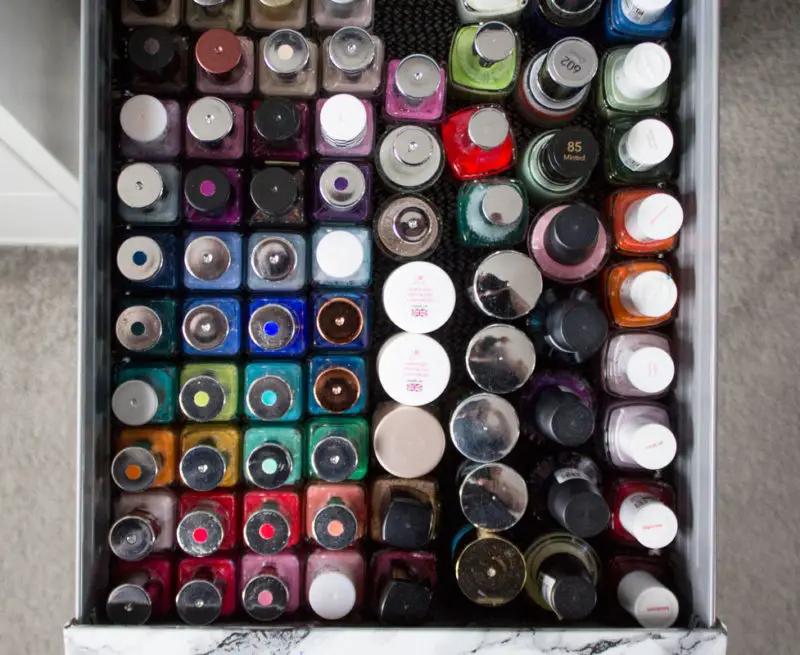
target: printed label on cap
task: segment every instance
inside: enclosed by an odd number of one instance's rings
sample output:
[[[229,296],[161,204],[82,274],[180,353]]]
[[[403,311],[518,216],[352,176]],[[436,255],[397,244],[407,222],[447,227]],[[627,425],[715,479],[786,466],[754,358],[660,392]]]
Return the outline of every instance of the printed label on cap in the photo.
[[[640,4],[635,0],[621,0],[622,11],[626,18],[637,25],[648,25],[657,21],[664,12],[665,8],[670,2],[656,3],[657,8],[653,9],[642,8]]]
[[[659,500],[650,494],[642,492],[634,493],[626,497],[625,501],[634,507],[637,511],[654,503],[661,504]]]
[[[630,154],[628,147],[628,143],[630,136],[630,131],[622,137],[619,143],[618,152],[621,162],[625,167],[634,172],[642,171],[652,168],[652,166],[638,161]]]
[[[581,479],[591,483],[593,482],[587,475],[578,469],[574,468],[563,468],[555,471],[554,477],[558,483],[562,484],[573,479]]]

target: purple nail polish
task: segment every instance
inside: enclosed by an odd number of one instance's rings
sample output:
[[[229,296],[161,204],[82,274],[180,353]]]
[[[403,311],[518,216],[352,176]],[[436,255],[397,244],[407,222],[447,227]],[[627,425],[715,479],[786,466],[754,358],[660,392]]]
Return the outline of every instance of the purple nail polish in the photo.
[[[186,156],[192,159],[221,160],[235,161],[243,157],[245,137],[245,110],[242,105],[235,103],[228,103],[216,97],[204,97],[193,102],[188,108],[186,118]]]
[[[334,221],[362,223],[368,219],[371,209],[371,171],[368,163],[341,162],[321,162],[315,169],[315,189],[312,219],[319,222]]]
[[[250,186],[250,196],[254,209],[248,220],[249,224],[258,227],[271,227],[282,226],[294,228],[305,226],[304,187],[304,172],[301,168],[292,171],[279,167],[270,167],[253,173]]]
[[[119,120],[121,129],[120,142],[120,150],[123,156],[135,160],[164,161],[174,159],[179,155],[181,146],[181,115],[179,103],[174,100],[161,100],[150,95],[136,95],[126,100],[120,109]]]
[[[250,158],[266,161],[301,162],[310,157],[310,144],[311,122],[309,106],[305,103],[279,97],[270,97],[263,101],[254,103],[251,116],[250,133]]]

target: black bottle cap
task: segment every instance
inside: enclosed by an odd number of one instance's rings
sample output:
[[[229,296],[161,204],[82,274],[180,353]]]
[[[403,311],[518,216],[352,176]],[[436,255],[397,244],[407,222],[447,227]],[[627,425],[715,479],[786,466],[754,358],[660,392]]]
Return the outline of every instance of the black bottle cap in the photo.
[[[424,547],[429,541],[431,537],[433,518],[433,509],[430,504],[405,496],[395,496],[389,503],[383,515],[381,534],[382,541],[389,545],[406,550],[416,550]]]
[[[216,488],[222,481],[226,473],[227,465],[225,458],[220,451],[210,445],[198,445],[187,450],[181,458],[179,466],[181,479],[188,487],[196,491],[210,491]]]
[[[149,620],[152,610],[152,604],[151,599],[146,590],[138,585],[130,584],[123,584],[112,589],[107,598],[106,607],[106,614],[111,623],[119,625],[143,625]]]
[[[273,167],[258,172],[251,178],[250,191],[251,198],[256,208],[271,216],[282,216],[291,210],[298,196],[298,187],[294,176],[284,169]]]
[[[314,448],[311,457],[311,466],[318,477],[329,482],[342,482],[351,476],[358,464],[358,453],[352,442],[347,438],[336,435],[331,435],[319,441]]]
[[[586,442],[591,436],[594,430],[595,422],[595,413],[575,394],[557,387],[547,387],[538,396],[534,410],[534,415],[536,426],[539,432],[559,445],[570,447],[576,447]]]
[[[547,177],[557,182],[568,183],[590,175],[598,162],[600,149],[598,143],[590,130],[582,127],[567,127],[556,132],[542,150],[541,164]]]
[[[176,609],[179,616],[185,623],[192,625],[207,625],[215,621],[220,616],[222,605],[222,595],[217,587],[211,582],[204,580],[190,580],[179,591],[176,598]]]
[[[594,610],[597,599],[597,591],[591,581],[582,576],[565,576],[555,582],[551,597],[551,605],[554,611],[562,620],[571,621],[577,621],[585,618]]]
[[[601,228],[597,212],[588,206],[579,204],[574,204],[566,207],[555,216],[545,230],[544,240],[545,250],[554,260],[563,265],[568,266],[579,265],[587,259],[598,240],[599,232]]]
[[[128,42],[128,60],[145,75],[158,76],[162,75],[174,60],[176,53],[171,33],[167,28],[152,26],[138,28],[132,32]]]
[[[581,355],[584,359],[599,351],[606,339],[608,331],[608,320],[605,314],[597,305],[592,302],[571,299],[567,299],[556,303],[551,307],[546,320],[546,332],[549,338],[556,347],[565,352]]]
[[[185,179],[184,190],[186,199],[193,208],[205,214],[216,215],[223,213],[231,201],[233,193],[232,186],[225,174],[218,168],[206,165],[194,169],[188,172]]]
[[[386,624],[397,625],[409,625],[418,624],[425,620],[430,609],[432,598],[432,590],[426,585],[408,580],[389,580],[382,589],[378,609],[380,621]]]
[[[280,617],[285,611],[289,598],[289,592],[287,587],[281,579],[273,575],[261,574],[249,579],[242,592],[242,604],[247,613],[257,621],[273,621]]]
[[[284,98],[271,97],[264,100],[254,113],[254,124],[258,133],[267,144],[280,146],[288,143],[299,134],[301,126],[301,114],[294,102]]]
[[[285,485],[293,469],[293,461],[291,455],[287,449],[279,444],[271,443],[265,443],[253,449],[247,459],[247,471],[254,484],[263,489],[270,490]]]
[[[271,555],[282,551],[288,544],[290,537],[290,525],[281,512],[276,509],[262,508],[248,516],[244,528],[244,540],[249,548],[260,555]]]
[[[548,508],[553,518],[566,529],[579,538],[591,538],[601,533],[608,525],[610,517],[610,510],[604,498],[591,482],[582,478],[573,478],[561,483],[554,479],[548,494]]]
[[[348,547],[355,542],[358,532],[358,522],[354,513],[344,505],[336,504],[329,504],[318,511],[314,517],[312,525],[314,539],[323,547],[330,550],[341,550]]]

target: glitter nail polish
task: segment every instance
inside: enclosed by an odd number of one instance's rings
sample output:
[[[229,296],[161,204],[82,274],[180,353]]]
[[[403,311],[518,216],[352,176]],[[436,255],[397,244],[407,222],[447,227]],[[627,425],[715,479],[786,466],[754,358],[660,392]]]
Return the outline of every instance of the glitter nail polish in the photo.
[[[181,109],[177,101],[166,99],[161,100],[151,95],[136,95],[127,99],[120,109],[119,120],[121,129],[120,144],[120,152],[124,157],[135,160],[148,160],[155,161],[176,159],[181,149]]]
[[[465,519],[483,532],[492,533],[504,531],[514,527],[527,513],[529,499],[525,481],[516,471],[506,464],[494,462],[490,463],[477,463],[466,461],[459,467],[456,480],[460,507]]]
[[[256,101],[253,105],[251,114],[249,155],[256,160],[298,163],[305,160],[310,156],[311,122],[310,110],[307,103],[279,97],[269,97],[261,101]]]
[[[222,168],[206,165],[194,168],[187,172],[184,181],[184,210],[186,222],[196,227],[231,227],[239,224],[242,219],[243,191],[243,175],[241,170],[232,168]]]
[[[503,537],[477,529],[471,525],[467,525],[457,532],[453,540],[452,551],[453,566],[456,580],[461,591],[471,602],[483,607],[498,607],[508,604],[516,598],[525,586],[526,576],[525,560],[518,547]]]
[[[397,59],[389,61],[386,74],[386,85],[384,105],[384,117],[390,122],[439,123],[443,117],[445,108],[446,86],[446,76],[445,69],[429,56],[422,54],[412,54],[401,60]]]
[[[408,550],[417,550],[427,547],[435,537],[440,513],[438,484],[434,478],[400,479],[388,476],[384,476],[373,480],[370,489],[370,514],[369,535],[371,540],[385,545]]]
[[[379,208],[373,223],[373,232],[376,244],[384,255],[397,261],[404,262],[426,258],[433,254],[441,240],[443,230],[441,214],[435,205],[421,195],[404,193],[388,198]]]
[[[494,179],[465,182],[459,188],[457,203],[457,223],[459,244],[468,247],[499,247],[516,245],[523,240],[528,226],[528,204],[525,191],[517,180],[506,178],[494,178]]]
[[[248,220],[250,225],[257,228],[274,227],[303,228],[306,223],[304,187],[305,174],[302,169],[292,170],[276,167],[270,167],[253,172],[250,185],[250,198],[253,208]]]
[[[359,288],[368,286],[371,280],[372,268],[372,241],[369,229],[361,227],[325,227],[316,227],[311,236],[311,261],[312,283],[319,287]]]
[[[337,162],[323,161],[315,167],[315,189],[312,219],[319,222],[336,222],[359,223],[366,222],[371,213],[371,169],[368,163],[339,161]]]

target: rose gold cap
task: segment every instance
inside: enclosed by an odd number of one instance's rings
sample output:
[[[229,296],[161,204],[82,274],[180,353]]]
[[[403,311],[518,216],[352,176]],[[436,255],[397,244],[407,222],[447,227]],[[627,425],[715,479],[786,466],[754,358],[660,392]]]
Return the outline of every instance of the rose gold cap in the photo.
[[[195,57],[200,66],[208,73],[214,75],[223,75],[232,71],[239,63],[242,57],[242,46],[234,33],[224,29],[211,29],[200,36],[196,44]]]
[[[324,409],[333,413],[345,412],[356,404],[361,394],[361,389],[358,377],[354,372],[342,367],[332,367],[320,372],[314,381],[313,388],[314,400]]]
[[[424,408],[403,405],[396,403],[386,403],[377,409],[373,417],[373,447],[376,457],[383,468],[392,475],[403,478],[417,478],[428,474],[438,465],[445,451],[446,437],[443,429],[436,417]]]

